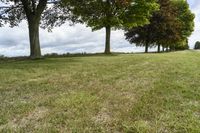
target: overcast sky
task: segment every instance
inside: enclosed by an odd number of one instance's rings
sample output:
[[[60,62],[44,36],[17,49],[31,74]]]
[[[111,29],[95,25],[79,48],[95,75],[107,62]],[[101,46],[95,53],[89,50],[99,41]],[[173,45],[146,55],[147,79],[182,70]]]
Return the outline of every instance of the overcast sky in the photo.
[[[104,29],[96,32],[92,32],[91,29],[79,24],[74,26],[68,26],[67,24],[61,27],[56,28],[50,33],[45,30],[40,29],[40,37],[42,52],[42,54],[51,53],[66,53],[68,52],[73,53],[88,52],[86,53],[99,52],[104,52],[105,33]],[[12,28],[4,27],[0,28],[0,55],[11,56],[29,56],[29,46],[28,31],[26,22],[22,22],[19,27]],[[129,44],[129,42],[125,41],[123,31],[113,31],[111,37],[111,50],[117,52],[143,52],[145,48],[136,47],[133,45]],[[194,43],[199,40],[200,42],[200,0],[188,0],[192,11],[196,15],[195,22],[195,30],[189,40],[190,49],[194,47]]]

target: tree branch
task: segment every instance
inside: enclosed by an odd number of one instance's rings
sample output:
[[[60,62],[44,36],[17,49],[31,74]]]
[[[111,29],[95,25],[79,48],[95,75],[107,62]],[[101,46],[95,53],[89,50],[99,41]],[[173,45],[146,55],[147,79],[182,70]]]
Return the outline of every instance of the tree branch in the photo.
[[[36,0],[35,2],[35,0],[31,0],[32,4],[31,6],[33,7],[31,9],[30,4],[29,2],[31,1],[25,0],[20,0],[21,2],[22,3],[18,3],[14,5],[7,6],[3,5],[5,6],[0,6],[0,19],[5,19],[3,20],[7,19],[4,15],[8,14],[8,13],[17,8],[21,8],[23,5],[24,10],[28,16],[29,15],[32,13],[32,9],[34,13],[35,12],[37,11],[35,10],[37,10],[39,14],[41,14],[45,8],[47,4],[56,4],[61,0],[40,0],[38,5],[36,9]]]
[[[0,9],[6,9],[2,12],[4,13],[0,13],[0,19],[5,19],[7,18],[3,16],[15,9],[23,6],[24,5],[18,4],[18,5],[14,5],[9,7],[8,6],[4,6],[0,7]]]
[[[26,11],[27,16],[31,14],[31,10],[28,0],[21,0],[22,3],[24,7],[25,13]]]
[[[42,14],[42,13],[44,10],[47,4],[47,1],[49,0],[39,0],[39,3],[36,9],[37,11],[37,13]]]

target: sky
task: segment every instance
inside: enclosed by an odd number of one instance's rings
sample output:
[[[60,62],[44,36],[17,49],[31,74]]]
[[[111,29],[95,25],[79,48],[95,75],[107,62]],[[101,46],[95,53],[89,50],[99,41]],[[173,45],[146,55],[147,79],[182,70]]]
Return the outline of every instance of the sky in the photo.
[[[52,32],[48,32],[47,30],[40,29],[40,38],[42,54],[53,53],[57,53],[61,54],[66,53],[80,53],[84,52],[89,53],[104,52],[105,34],[105,30],[103,29],[98,31],[92,32],[90,28],[84,25],[78,24],[74,26],[70,26],[66,24],[60,27],[54,28]],[[7,26],[0,28],[0,55],[9,56],[7,57],[18,56],[28,56],[30,52],[29,43],[28,29],[26,21],[24,21],[17,27],[11,28]],[[136,47],[132,44],[125,40],[124,32],[120,30],[112,31],[111,40],[111,52],[144,52],[144,48],[140,47]],[[195,30],[189,39],[190,48],[193,48],[196,41],[200,41],[200,0],[188,0],[188,2],[192,11],[196,15],[195,22]],[[152,52],[156,49],[151,49]]]

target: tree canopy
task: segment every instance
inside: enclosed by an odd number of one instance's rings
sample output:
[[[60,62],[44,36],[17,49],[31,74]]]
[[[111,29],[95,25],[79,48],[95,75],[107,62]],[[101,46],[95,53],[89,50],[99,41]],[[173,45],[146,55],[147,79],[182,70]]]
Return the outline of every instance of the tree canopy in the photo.
[[[181,43],[185,45],[189,45],[186,43],[184,43],[191,34],[194,28],[194,14],[190,12],[189,6],[187,2],[183,0],[158,0],[158,2],[160,6],[160,10],[153,13],[153,15],[150,20],[150,24],[144,25],[146,26],[134,27],[126,32],[126,39],[131,43],[135,43],[137,47],[138,46],[146,46],[145,50],[147,53],[149,45],[150,46],[158,46],[158,52],[160,52],[160,44],[164,47],[169,47],[174,49],[176,48],[180,49],[180,45],[183,49],[184,48],[188,47],[179,44]],[[178,45],[177,47],[175,46]]]
[[[79,0],[75,1],[69,0],[63,0],[63,2],[66,6],[70,6],[70,8],[74,15],[79,17],[81,20],[83,22],[88,26],[92,28],[92,30],[98,30],[104,28],[106,29],[106,44],[105,53],[110,53],[110,39],[111,29],[118,29],[128,27],[134,27],[141,26],[145,24],[149,23],[149,17],[151,16],[152,12],[158,8],[158,5],[156,4],[156,0]]]
[[[176,7],[178,21],[181,23],[181,34],[180,34],[182,39],[186,39],[187,38],[191,35],[194,30],[194,20],[195,16],[191,11],[189,5],[186,0],[173,0],[172,3],[174,7],[175,9]]]

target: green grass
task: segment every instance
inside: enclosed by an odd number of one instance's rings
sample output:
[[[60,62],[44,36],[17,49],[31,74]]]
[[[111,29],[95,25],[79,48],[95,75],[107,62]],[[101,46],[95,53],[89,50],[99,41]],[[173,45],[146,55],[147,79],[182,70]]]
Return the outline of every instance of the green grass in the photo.
[[[200,133],[200,52],[190,51],[159,54],[122,54],[111,56],[104,56],[102,55],[83,57],[48,58],[40,60],[23,60],[13,61],[15,60],[0,61],[0,132],[67,132],[78,133],[87,132],[120,133]]]

